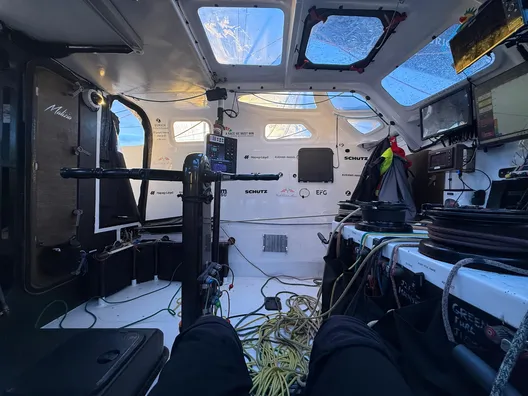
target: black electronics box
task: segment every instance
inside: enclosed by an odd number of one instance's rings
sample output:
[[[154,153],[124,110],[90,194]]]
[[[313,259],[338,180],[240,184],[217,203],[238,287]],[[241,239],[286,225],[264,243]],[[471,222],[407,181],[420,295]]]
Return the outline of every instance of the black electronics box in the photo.
[[[169,352],[164,345],[163,333],[158,329],[114,329],[62,330],[38,330],[34,335],[44,345],[55,344],[55,348],[17,373],[17,367],[12,367],[9,373],[14,375],[2,382],[5,396],[71,395],[117,396],[128,395],[141,396],[146,394],[168,358]],[[31,351],[24,357],[30,360],[35,356]]]
[[[333,183],[334,179],[333,169],[333,158],[334,154],[331,148],[301,148],[298,152],[298,182],[328,182]]]

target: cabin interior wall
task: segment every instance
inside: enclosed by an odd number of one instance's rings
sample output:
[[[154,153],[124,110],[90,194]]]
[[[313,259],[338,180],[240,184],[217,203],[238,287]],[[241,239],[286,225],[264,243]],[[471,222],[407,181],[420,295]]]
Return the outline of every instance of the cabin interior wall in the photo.
[[[225,117],[224,124],[235,132],[251,132],[238,139],[237,173],[275,173],[282,172],[284,176],[278,182],[224,182],[222,187],[227,193],[222,199],[221,217],[222,221],[221,237],[230,236],[235,237],[237,246],[246,257],[269,273],[279,274],[284,273],[312,276],[321,272],[323,268],[321,258],[326,250],[317,236],[318,231],[328,237],[333,218],[337,212],[337,202],[346,199],[354,189],[369,152],[357,146],[358,142],[375,139],[358,133],[343,119],[339,119],[338,146],[336,150],[336,119],[330,101],[318,105],[318,109],[304,110],[271,109],[240,103],[239,116],[234,119]],[[171,169],[181,169],[185,157],[191,152],[204,152],[204,142],[175,142],[172,124],[176,121],[207,121],[212,127],[216,117],[216,104],[212,103],[210,108],[183,110],[172,104],[164,104],[141,102],[151,121],[153,128],[152,168]],[[297,179],[297,153],[301,147],[326,147],[334,150],[334,183],[299,183]],[[150,182],[146,220],[180,216],[182,208],[181,200],[175,196],[181,191],[181,184],[166,182]],[[266,125],[277,123],[301,123],[313,133],[311,139],[289,139],[267,140],[264,135]],[[283,234],[288,236],[288,253],[273,253],[263,252],[263,234]],[[230,250],[230,263],[240,276],[258,275],[258,271],[251,267],[235,248]],[[386,130],[375,134],[377,139],[384,136]],[[232,99],[232,95],[226,102],[226,107],[230,107]],[[128,147],[122,147],[126,156]]]

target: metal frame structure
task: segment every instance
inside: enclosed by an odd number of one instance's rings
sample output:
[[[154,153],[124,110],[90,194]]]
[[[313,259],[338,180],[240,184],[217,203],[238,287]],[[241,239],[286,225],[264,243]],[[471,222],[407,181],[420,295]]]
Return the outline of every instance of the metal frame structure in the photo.
[[[200,153],[194,153],[187,156],[184,162],[183,171],[148,169],[115,169],[63,168],[60,175],[65,178],[88,179],[124,179],[178,181],[183,183],[183,221],[184,271],[182,281],[182,330],[193,324],[201,315],[212,313],[213,299],[222,283],[223,275],[220,265],[215,262],[218,258],[220,211],[220,191],[221,181],[234,180],[254,180],[263,181],[278,180],[282,174],[243,174],[237,175],[211,171],[209,160],[206,156]],[[214,229],[211,225],[211,203],[214,199],[211,188],[211,182],[215,182],[215,208],[213,221]]]

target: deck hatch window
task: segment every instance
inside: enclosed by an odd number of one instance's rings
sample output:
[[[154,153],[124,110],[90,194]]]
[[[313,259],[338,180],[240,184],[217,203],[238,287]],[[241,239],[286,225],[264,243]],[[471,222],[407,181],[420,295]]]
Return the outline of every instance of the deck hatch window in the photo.
[[[356,93],[353,94],[349,92],[327,92],[328,95],[333,106],[336,110],[346,111],[357,110],[371,110],[366,103],[366,99],[362,96]]]
[[[347,119],[348,123],[355,129],[362,134],[368,134],[377,130],[379,130],[382,125],[380,121],[375,119],[353,119],[349,118],[351,119]]]
[[[480,59],[462,73],[457,74],[453,65],[453,59],[450,49],[449,42],[456,32],[460,24],[455,24],[449,28],[389,74],[381,82],[383,88],[400,104],[404,106],[411,106],[428,98],[489,67],[496,57],[492,54]]]
[[[313,92],[278,92],[276,93],[268,93],[246,94],[239,97],[239,102],[258,106],[280,109],[314,109],[317,107]]]
[[[383,33],[383,26],[380,19],[373,17],[343,16],[336,15],[332,15],[323,23],[318,23],[313,27],[307,44],[306,55],[307,59],[313,63],[320,64],[343,65],[350,65],[357,61],[365,59]]]
[[[297,69],[347,70],[362,73],[394,32],[397,26],[406,19],[406,14],[391,10],[354,10],[318,8],[312,7],[309,11],[304,23],[302,38],[298,48],[299,53],[296,65]]]
[[[311,138],[312,134],[303,124],[268,124],[265,128],[265,138],[269,140],[275,140],[298,139],[307,139]]]
[[[281,64],[282,60],[284,24],[284,14],[282,10],[277,8],[249,7],[200,7],[197,12],[216,60],[219,64],[241,65],[275,66]]]

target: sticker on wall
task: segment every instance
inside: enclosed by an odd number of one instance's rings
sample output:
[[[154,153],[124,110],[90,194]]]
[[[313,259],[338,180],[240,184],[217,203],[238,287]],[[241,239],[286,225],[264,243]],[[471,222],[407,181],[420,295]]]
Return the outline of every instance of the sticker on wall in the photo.
[[[154,125],[152,126],[153,130],[158,130],[162,129],[163,130],[168,130],[168,124],[160,119],[161,118],[156,118]]]
[[[368,159],[368,157],[358,156],[345,156],[344,158],[345,160],[358,161],[367,161]]]
[[[268,190],[245,190],[245,194],[267,194],[268,192]]]
[[[285,188],[280,191],[280,192],[276,194],[279,197],[297,197],[296,191],[293,189],[289,188]]]
[[[298,156],[296,155],[277,155],[273,157],[276,159],[297,159]]]
[[[174,195],[175,193],[175,191],[159,191],[151,190],[150,193],[150,195]]]
[[[169,137],[169,131],[167,130],[153,130],[153,140],[156,141],[167,141]]]
[[[154,161],[153,162],[152,167],[156,169],[172,169],[173,164],[171,158],[170,158],[166,156],[160,156]]]
[[[310,195],[310,191],[306,188],[302,188],[299,192],[299,196],[304,199],[305,198],[309,197]]]
[[[270,156],[266,156],[262,155],[258,156],[250,155],[244,155],[244,159],[264,160],[269,160],[270,158]]]
[[[229,130],[231,131],[225,131],[223,134],[224,136],[236,138],[251,138],[255,137],[255,133],[254,132],[244,131],[235,131]]]

